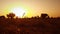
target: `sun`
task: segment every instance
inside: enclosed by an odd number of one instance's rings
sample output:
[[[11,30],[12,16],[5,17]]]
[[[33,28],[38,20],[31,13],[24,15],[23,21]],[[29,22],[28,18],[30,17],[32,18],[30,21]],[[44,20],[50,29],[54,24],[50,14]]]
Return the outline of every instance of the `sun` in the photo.
[[[16,16],[21,18],[25,15],[26,11],[24,8],[20,7],[13,7],[15,8],[11,8],[11,12],[15,14]]]

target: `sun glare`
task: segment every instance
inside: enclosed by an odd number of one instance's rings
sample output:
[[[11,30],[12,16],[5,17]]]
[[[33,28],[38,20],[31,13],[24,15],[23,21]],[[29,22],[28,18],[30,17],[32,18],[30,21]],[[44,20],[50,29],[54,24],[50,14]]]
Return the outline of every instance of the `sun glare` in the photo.
[[[25,9],[24,9],[20,7],[15,7],[11,9],[11,13],[12,12],[18,17],[22,18],[26,12]]]

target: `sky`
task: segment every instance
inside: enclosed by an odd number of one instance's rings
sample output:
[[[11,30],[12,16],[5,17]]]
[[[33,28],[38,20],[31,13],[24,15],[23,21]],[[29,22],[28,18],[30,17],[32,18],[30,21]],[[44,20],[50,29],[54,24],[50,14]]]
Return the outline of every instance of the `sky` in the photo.
[[[9,13],[11,8],[13,8],[15,6],[19,6],[25,8],[27,13],[26,12],[25,16],[28,17],[41,16],[41,13],[46,13],[51,17],[60,17],[60,0],[0,0],[0,16],[3,15],[5,15]]]

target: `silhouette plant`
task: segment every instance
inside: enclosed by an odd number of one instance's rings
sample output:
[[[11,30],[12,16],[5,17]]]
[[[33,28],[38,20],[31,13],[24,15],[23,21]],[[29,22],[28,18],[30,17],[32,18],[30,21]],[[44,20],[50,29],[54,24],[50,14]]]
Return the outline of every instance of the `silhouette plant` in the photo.
[[[0,19],[5,19],[5,16],[0,16]]]
[[[43,14],[45,13],[41,14],[41,18],[49,18],[49,15],[47,14]]]
[[[12,19],[13,17],[14,19],[15,15],[14,13],[11,13],[7,14],[7,17]]]

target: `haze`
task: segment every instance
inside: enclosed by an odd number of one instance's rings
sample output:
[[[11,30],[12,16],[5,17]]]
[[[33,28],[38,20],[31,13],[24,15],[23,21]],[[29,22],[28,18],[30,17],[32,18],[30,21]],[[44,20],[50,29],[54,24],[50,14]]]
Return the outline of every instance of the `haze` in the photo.
[[[22,6],[27,9],[28,12],[25,16],[28,17],[40,16],[42,12],[43,13],[47,13],[50,17],[60,17],[60,0],[0,0],[0,16],[3,15],[5,15],[9,13],[8,9],[12,6],[12,4],[17,5],[17,4]],[[11,6],[9,6],[10,4]],[[8,7],[7,8],[7,6],[8,6]],[[28,7],[29,8],[27,8],[27,7]]]

